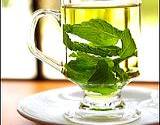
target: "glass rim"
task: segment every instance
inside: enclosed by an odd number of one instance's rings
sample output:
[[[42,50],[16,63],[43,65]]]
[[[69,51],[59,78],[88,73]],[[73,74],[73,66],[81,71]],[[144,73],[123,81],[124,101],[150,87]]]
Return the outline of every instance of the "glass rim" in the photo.
[[[82,8],[85,7],[83,8],[88,7],[110,7],[125,6],[136,6],[142,3],[142,1],[140,0],[83,0],[85,1],[77,0],[72,0],[74,1],[68,0],[68,3],[67,1],[66,3],[67,0],[63,0],[62,4],[62,8],[63,6],[72,7],[78,7]]]

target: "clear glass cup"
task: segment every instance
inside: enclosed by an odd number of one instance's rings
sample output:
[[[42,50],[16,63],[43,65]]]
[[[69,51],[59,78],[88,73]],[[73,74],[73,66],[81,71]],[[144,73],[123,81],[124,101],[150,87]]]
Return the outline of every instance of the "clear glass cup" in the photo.
[[[61,3],[62,3],[60,12],[53,10],[38,10],[33,15],[33,20],[31,28],[31,35],[30,40],[28,43],[28,47],[34,56],[42,61],[47,63],[65,75],[67,79],[68,79],[81,87],[85,94],[83,99],[80,103],[79,108],[67,112],[63,115],[70,121],[82,124],[104,123],[117,124],[122,124],[134,121],[140,117],[140,113],[134,103],[128,103],[124,101],[123,97],[121,97],[121,89],[125,86],[140,74],[138,68],[138,57],[137,55],[138,51],[136,44],[138,41],[140,31],[141,13],[141,0],[130,1],[132,0],[62,0]],[[34,34],[36,25],[39,19],[50,15],[56,19],[60,25],[63,33],[63,41],[56,41],[59,42],[63,42],[66,48],[66,57],[65,61],[58,61],[55,59],[49,57],[37,49],[35,45]]]

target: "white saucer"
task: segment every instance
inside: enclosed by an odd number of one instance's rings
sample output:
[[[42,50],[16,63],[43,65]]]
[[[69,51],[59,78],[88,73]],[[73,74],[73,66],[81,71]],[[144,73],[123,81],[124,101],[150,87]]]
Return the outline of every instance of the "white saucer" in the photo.
[[[30,120],[41,123],[50,124],[59,124],[72,125],[76,125],[76,124],[69,121],[64,118],[63,114],[70,109],[75,108],[78,104],[79,106],[79,101],[82,99],[83,93],[79,87],[75,86],[76,87],[69,87],[60,89],[56,89],[43,92],[33,95],[22,100],[20,102],[17,107],[17,111],[24,117]],[[134,100],[138,102],[137,105],[143,101],[151,99],[150,98],[151,93],[156,91],[156,90],[134,87],[125,87],[122,92],[122,96],[127,100]],[[146,107],[145,106],[145,110],[141,109],[142,115],[140,119],[136,121],[129,124],[127,125],[138,125],[147,124],[155,122],[159,122],[158,109],[156,115],[149,110],[151,110],[149,107],[148,111]],[[107,122],[106,125],[108,125]]]

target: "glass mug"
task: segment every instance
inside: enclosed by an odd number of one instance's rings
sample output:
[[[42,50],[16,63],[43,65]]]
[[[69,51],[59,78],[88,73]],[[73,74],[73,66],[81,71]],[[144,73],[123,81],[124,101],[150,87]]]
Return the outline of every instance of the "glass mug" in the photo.
[[[97,124],[101,123],[120,124],[127,123],[135,120],[140,117],[140,113],[132,101],[128,104],[121,96],[121,92],[122,88],[139,75],[136,42],[138,42],[138,38],[140,30],[140,13],[141,0],[135,0],[133,1],[129,0],[62,0],[61,12],[54,10],[37,10],[33,15],[33,19],[31,27],[30,41],[28,42],[28,46],[31,52],[34,56],[42,61],[47,63],[65,75],[68,79],[81,87],[84,92],[84,97],[79,106],[76,110],[70,110],[63,115],[70,121],[82,124]],[[66,61],[58,61],[55,59],[49,57],[36,48],[35,43],[34,34],[36,25],[39,19],[50,15],[56,19],[62,28],[63,34],[63,42],[66,47]]]

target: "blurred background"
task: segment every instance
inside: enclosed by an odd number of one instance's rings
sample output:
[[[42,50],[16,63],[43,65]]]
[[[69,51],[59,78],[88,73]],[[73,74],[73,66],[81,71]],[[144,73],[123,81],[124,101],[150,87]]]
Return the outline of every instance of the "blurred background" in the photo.
[[[1,0],[2,6],[1,11],[2,16],[1,25],[1,56],[1,78],[4,79],[62,79],[66,79],[60,73],[46,64],[42,63],[38,60],[34,58],[32,54],[28,51],[27,42],[29,35],[29,31],[32,15],[32,13],[38,9],[43,9],[45,8],[59,10],[60,8],[60,0]],[[142,22],[141,37],[141,41],[138,46],[140,50],[139,61],[144,65],[140,65],[141,75],[138,79],[138,81],[159,81],[159,12],[159,6],[158,0],[142,0]],[[39,43],[37,43],[38,48],[45,51],[45,52],[50,55],[64,58],[64,51],[59,51],[58,47],[59,36],[54,33],[58,32],[54,30],[54,24],[51,25],[52,21],[48,19],[47,23],[44,21],[40,21],[36,29],[36,38]]]

